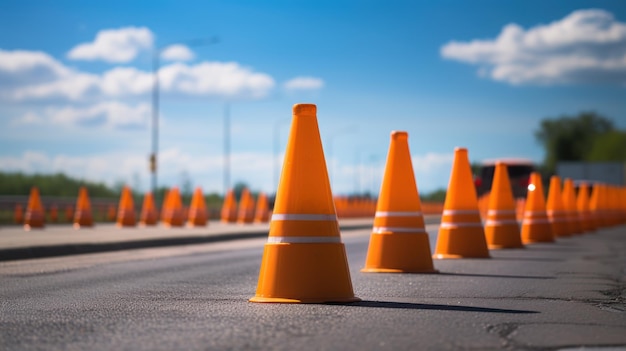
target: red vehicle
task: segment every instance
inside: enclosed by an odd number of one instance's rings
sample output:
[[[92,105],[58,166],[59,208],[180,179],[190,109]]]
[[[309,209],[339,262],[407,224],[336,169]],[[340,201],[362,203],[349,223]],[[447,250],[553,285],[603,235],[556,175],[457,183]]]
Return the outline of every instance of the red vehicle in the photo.
[[[525,198],[527,193],[530,175],[536,168],[532,160],[519,158],[503,158],[483,161],[477,175],[476,175],[474,180],[478,196],[490,192],[494,175],[496,162],[501,162],[506,163],[514,198]]]

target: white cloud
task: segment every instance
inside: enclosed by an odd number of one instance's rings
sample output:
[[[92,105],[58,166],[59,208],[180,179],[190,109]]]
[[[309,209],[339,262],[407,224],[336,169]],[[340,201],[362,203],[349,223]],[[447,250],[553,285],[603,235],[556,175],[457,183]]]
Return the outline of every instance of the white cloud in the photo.
[[[284,88],[288,90],[316,90],[320,89],[324,86],[324,82],[321,78],[309,77],[301,76],[303,77],[297,77],[290,80],[284,83]]]
[[[70,101],[99,100],[105,98],[122,98],[145,95],[151,92],[153,84],[153,73],[130,67],[115,67],[100,74],[82,72],[71,69],[46,54],[35,52],[20,52],[2,51],[0,57],[0,77],[5,78],[0,85],[0,98],[13,101],[53,100]],[[240,99],[258,99],[267,96],[275,85],[274,79],[266,73],[258,72],[234,62],[205,62],[196,64],[174,63],[160,67],[159,74],[161,92],[179,95]],[[33,80],[38,76],[38,72],[50,72],[45,79]],[[25,56],[31,64],[15,62]]]
[[[72,71],[46,53],[38,51],[26,51],[22,50],[8,51],[0,49],[0,87],[5,86],[18,86],[53,80],[70,75]]]
[[[202,62],[195,65],[189,65],[181,63],[176,63],[163,67],[160,71],[159,76],[162,89],[167,92],[189,95],[203,95],[233,98],[249,98],[256,99],[266,97],[275,85],[274,79],[268,74],[256,72],[235,62]]]
[[[17,118],[13,119],[12,124],[17,125],[24,125],[41,124],[45,122],[44,118],[38,114],[31,111]]]
[[[575,11],[562,19],[546,25],[539,25],[525,30],[517,24],[507,24],[496,39],[474,40],[467,42],[452,41],[441,47],[441,54],[444,58],[479,65],[479,75],[513,84],[543,84],[626,83],[626,23],[616,21],[612,14],[603,10],[590,9]]]
[[[175,44],[167,47],[162,51],[161,56],[162,60],[175,61],[189,61],[194,59],[195,55],[187,46],[179,44]]]
[[[109,102],[104,102],[88,107],[81,107],[67,106],[63,108],[49,108],[46,113],[51,122],[60,124],[81,125],[91,125],[104,126],[112,128],[120,128],[143,127],[148,125],[151,110],[149,104],[144,103],[131,106],[115,101]]]
[[[103,30],[99,31],[94,41],[80,44],[75,47],[68,52],[67,57],[76,60],[102,60],[114,63],[123,63],[132,61],[138,55],[140,51],[149,49],[153,46],[154,35],[148,28],[144,27],[122,27],[124,28]]]

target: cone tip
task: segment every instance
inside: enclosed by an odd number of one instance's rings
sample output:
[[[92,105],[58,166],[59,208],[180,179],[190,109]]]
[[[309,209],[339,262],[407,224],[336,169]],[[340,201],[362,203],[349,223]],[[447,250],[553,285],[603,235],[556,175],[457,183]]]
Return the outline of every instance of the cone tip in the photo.
[[[395,140],[408,139],[408,132],[404,131],[395,131],[395,130],[391,132],[391,138]]]
[[[463,147],[455,147],[454,152],[457,153],[467,153],[467,148]]]
[[[310,104],[302,103],[300,104],[294,104],[293,107],[293,115],[298,115],[302,116],[303,115],[316,116],[316,105],[314,104]]]

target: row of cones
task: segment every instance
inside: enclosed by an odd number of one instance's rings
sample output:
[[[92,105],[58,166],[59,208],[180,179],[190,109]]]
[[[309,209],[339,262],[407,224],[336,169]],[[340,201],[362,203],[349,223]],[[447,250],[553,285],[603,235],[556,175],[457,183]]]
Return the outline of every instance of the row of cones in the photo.
[[[532,180],[534,187],[529,193],[521,232],[515,214],[515,206],[505,164],[497,166],[489,204],[488,217],[483,226],[473,182],[467,148],[455,148],[455,155],[434,255],[431,255],[428,235],[425,229],[423,214],[413,171],[406,132],[394,131],[392,135],[382,184],[375,212],[374,222],[363,272],[387,272],[436,273],[432,258],[489,258],[489,248],[523,247],[523,244],[553,240],[553,228],[560,228],[561,222],[558,204],[550,211],[546,210],[539,175],[534,172]],[[264,248],[256,293],[251,302],[301,303],[352,302],[360,300],[353,292],[344,245],[341,241],[337,219],[337,213],[331,192],[317,121],[316,105],[311,104],[296,104],[293,108],[293,118],[268,238]],[[563,197],[569,211],[561,211],[573,218],[572,201],[577,201],[575,208],[581,208],[579,217],[586,218],[584,213],[604,213],[602,198],[618,198],[624,203],[624,189],[614,189],[619,195],[608,195],[605,187],[596,186],[587,206],[588,190],[582,185],[577,200],[573,200],[571,181],[565,181],[565,195],[549,195],[547,208]],[[624,223],[626,210],[609,206],[615,210],[599,217],[602,223]],[[549,188],[556,193],[558,178],[554,178],[555,184]]]
[[[161,220],[166,227],[174,227],[186,225],[191,227],[206,226],[208,222],[208,214],[201,188],[196,188],[193,195],[188,210],[183,207],[179,189],[175,187],[167,192],[160,216]],[[116,224],[120,227],[147,226],[156,225],[159,219],[159,214],[156,207],[153,195],[149,192],[145,194],[139,219],[136,218],[135,208],[131,189],[125,185],[122,191],[116,216]],[[223,216],[234,206],[234,212],[233,221],[241,223],[267,222],[269,218],[269,209],[266,196],[261,192],[256,202],[256,208],[254,200],[248,190],[244,189],[241,204],[237,208],[233,191],[230,191],[224,203],[224,207],[222,211],[222,222],[230,222],[230,217],[226,218]],[[26,214],[21,215],[21,206],[16,208],[16,221],[23,222],[25,230],[29,230],[33,228],[44,228],[45,214],[38,188],[33,187],[30,194]],[[77,229],[94,226],[93,214],[88,192],[86,187],[81,187],[77,198],[76,209],[73,215],[73,226]]]

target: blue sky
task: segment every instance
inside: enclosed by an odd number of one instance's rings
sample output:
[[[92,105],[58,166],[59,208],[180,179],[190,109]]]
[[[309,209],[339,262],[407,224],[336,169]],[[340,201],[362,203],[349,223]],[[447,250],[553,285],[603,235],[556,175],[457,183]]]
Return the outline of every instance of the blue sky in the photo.
[[[7,171],[64,172],[84,179],[126,183],[145,191],[151,185],[146,161],[151,150],[151,56],[154,48],[161,48],[161,112],[159,142],[159,185],[180,185],[185,177],[208,192],[223,192],[224,110],[228,106],[231,128],[231,185],[242,180],[256,190],[274,192],[277,167],[274,145],[278,140],[281,154],[286,142],[293,103],[315,102],[334,193],[369,191],[377,193],[392,130],[407,130],[419,191],[428,192],[447,185],[454,147],[467,146],[472,161],[503,157],[525,157],[540,162],[544,152],[533,136],[541,119],[592,110],[614,119],[619,128],[626,128],[626,4],[621,1],[137,1],[1,1],[0,6],[0,169]],[[218,43],[192,47],[183,46],[189,39],[217,37]]]

